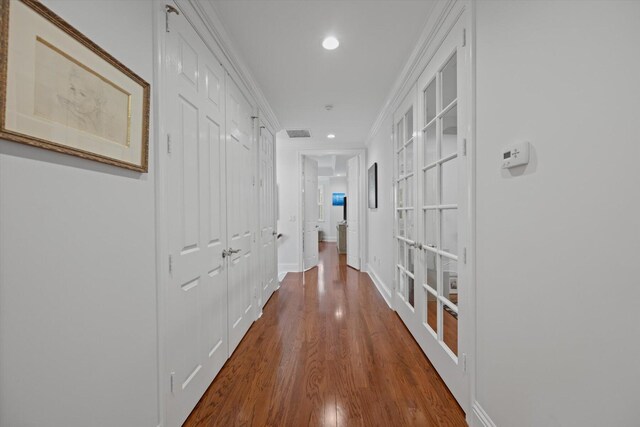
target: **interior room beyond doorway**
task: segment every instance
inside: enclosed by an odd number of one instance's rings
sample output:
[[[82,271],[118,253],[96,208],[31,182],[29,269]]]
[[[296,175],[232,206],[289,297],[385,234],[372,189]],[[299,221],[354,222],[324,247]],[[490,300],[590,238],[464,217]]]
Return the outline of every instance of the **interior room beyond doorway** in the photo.
[[[340,224],[344,224],[346,220],[346,209],[344,202],[347,190],[347,160],[353,155],[326,155],[322,156],[309,156],[318,162],[318,210],[319,242],[338,242],[338,229]],[[346,253],[346,241],[344,241],[342,246],[338,248],[338,253]]]

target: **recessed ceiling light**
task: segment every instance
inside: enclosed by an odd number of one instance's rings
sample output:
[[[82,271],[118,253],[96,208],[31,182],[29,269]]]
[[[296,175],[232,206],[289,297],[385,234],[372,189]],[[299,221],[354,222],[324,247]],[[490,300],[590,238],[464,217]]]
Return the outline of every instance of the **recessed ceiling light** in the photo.
[[[331,36],[327,37],[323,40],[322,45],[325,49],[329,50],[333,50],[337,48],[339,46],[339,42],[335,37]]]
[[[327,138],[332,139],[336,138],[335,137],[335,134],[329,134],[328,133]]]

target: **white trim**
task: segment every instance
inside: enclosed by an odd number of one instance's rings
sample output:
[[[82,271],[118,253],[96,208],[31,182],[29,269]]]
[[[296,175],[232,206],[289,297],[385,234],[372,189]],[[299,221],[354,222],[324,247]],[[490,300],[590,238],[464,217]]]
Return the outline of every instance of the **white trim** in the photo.
[[[468,80],[470,98],[469,107],[469,122],[470,128],[467,133],[467,152],[469,167],[467,176],[468,182],[468,199],[469,229],[467,256],[467,268],[468,298],[467,313],[469,325],[469,331],[472,335],[469,340],[467,359],[467,367],[469,378],[469,395],[474,415],[476,406],[482,409],[477,401],[477,328],[477,311],[476,272],[477,266],[476,262],[477,228],[476,224],[477,214],[477,197],[476,174],[477,167],[476,130],[476,8],[476,1],[470,1],[469,31],[467,33],[467,42],[469,46],[470,63],[469,82]],[[491,421],[487,415],[487,420]],[[483,409],[482,413],[486,414]],[[494,425],[492,421],[490,425]]]
[[[187,0],[192,7],[205,24],[208,31],[224,57],[223,66],[228,72],[236,77],[238,82],[245,87],[252,96],[261,113],[261,119],[265,121],[268,129],[274,136],[281,128],[280,123],[269,102],[262,91],[231,40],[220,18],[220,15],[213,3],[194,0]]]
[[[384,103],[365,140],[365,145],[369,145],[370,141],[373,139],[388,116],[392,115],[415,83],[430,59],[426,54],[433,42],[437,40],[436,36],[449,14],[454,5],[459,0],[440,0],[436,5],[428,18],[423,31],[416,45],[398,77]]]
[[[495,423],[491,419],[485,410],[481,406],[478,401],[474,401],[472,408],[472,414],[473,418],[471,424],[472,427],[497,427]]]
[[[166,169],[166,153],[164,144],[154,143],[153,170],[155,193],[155,215],[156,227],[155,231],[156,245],[156,305],[158,368],[157,389],[159,427],[165,423],[167,407],[166,403],[169,390],[169,376],[164,374],[168,371],[166,364],[165,340],[167,316],[166,309],[168,278],[168,252],[166,227],[168,222],[166,215],[167,188],[164,177]],[[154,2],[152,11],[153,15],[153,31],[154,53],[152,96],[152,105],[153,141],[166,141],[166,130],[163,119],[166,115],[163,100],[166,82],[165,69],[165,46],[166,42],[165,21],[165,4],[161,2]]]
[[[288,272],[284,271],[278,273],[278,282],[281,283],[284,279]]]
[[[323,242],[332,243],[336,243],[337,241],[337,237],[333,236],[329,237],[326,237],[321,240]]]
[[[388,306],[392,310],[394,310],[392,303],[391,304],[392,293],[386,285],[382,281],[373,269],[372,269],[370,264],[366,264],[366,272],[369,276]]]

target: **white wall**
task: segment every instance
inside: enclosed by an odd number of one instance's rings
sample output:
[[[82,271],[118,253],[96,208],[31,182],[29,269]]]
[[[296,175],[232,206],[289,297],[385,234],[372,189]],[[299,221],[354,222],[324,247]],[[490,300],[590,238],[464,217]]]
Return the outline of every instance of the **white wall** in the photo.
[[[640,58],[637,53],[640,36],[640,2],[612,1],[484,1],[477,2],[477,396],[479,403],[498,426],[637,426],[640,418],[639,392],[640,382],[640,324],[638,317],[640,263],[640,224],[638,119],[640,110]],[[509,141],[531,141],[533,160],[523,171],[505,172],[500,170],[500,151]]]
[[[122,169],[11,142],[0,141],[0,426],[158,426],[158,383],[155,259],[154,182],[153,160],[148,174],[133,173]],[[45,4],[149,82],[153,80],[152,1],[114,2],[105,1],[45,0]],[[154,138],[150,142],[150,160],[154,154]]]
[[[368,269],[383,287],[383,292],[387,292],[386,297],[390,298],[393,287],[394,272],[393,267],[394,257],[393,220],[393,194],[391,185],[393,177],[393,144],[391,138],[392,119],[390,115],[382,124],[378,131],[369,144],[367,152],[367,169],[372,166],[374,162],[378,162],[378,209],[368,209],[368,195],[365,201],[367,208],[367,226],[366,231],[368,236],[366,265]]]

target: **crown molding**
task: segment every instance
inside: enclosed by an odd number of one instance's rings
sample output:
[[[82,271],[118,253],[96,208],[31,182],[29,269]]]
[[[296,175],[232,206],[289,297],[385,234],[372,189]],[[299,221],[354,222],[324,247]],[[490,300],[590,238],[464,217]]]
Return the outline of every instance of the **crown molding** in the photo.
[[[456,4],[461,2],[458,0],[440,0],[435,6],[416,45],[398,77],[395,82],[368,134],[365,143],[367,147],[380,129],[383,123],[395,110],[426,65],[427,61],[427,54],[435,41],[437,41],[437,35]]]
[[[211,1],[187,0],[187,2],[198,16],[205,26],[207,31],[218,46],[225,60],[227,66],[232,68],[226,71],[231,74],[232,71],[249,93],[257,105],[259,112],[258,114],[265,124],[274,135],[281,129],[280,123],[274,111],[256,81],[247,65],[245,64],[230,38],[223,25],[218,12]]]

